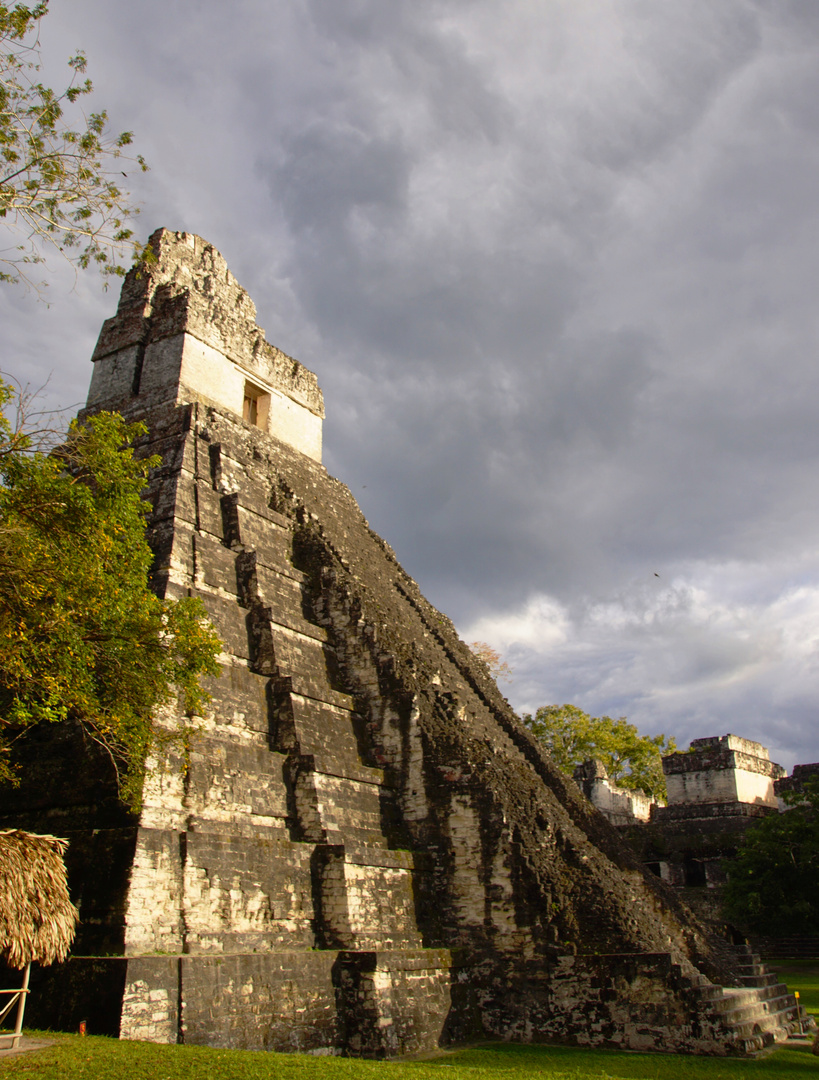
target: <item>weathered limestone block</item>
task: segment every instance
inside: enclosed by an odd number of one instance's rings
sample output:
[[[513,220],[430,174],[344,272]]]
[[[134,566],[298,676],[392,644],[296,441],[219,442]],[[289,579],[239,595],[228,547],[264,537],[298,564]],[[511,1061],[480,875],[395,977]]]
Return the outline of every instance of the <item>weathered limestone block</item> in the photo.
[[[663,758],[663,770],[666,776],[669,810],[678,805],[709,803],[746,803],[776,807],[777,803],[773,785],[775,779],[785,776],[785,769],[770,761],[768,750],[760,744],[731,735],[693,740],[689,752],[669,755]]]
[[[244,744],[233,739],[219,741],[210,737],[203,752],[201,735],[194,736],[188,771],[185,810],[189,817],[195,816],[198,822],[244,823],[284,829],[288,812],[284,772],[284,758],[273,754],[264,746]]]
[[[349,713],[353,711],[354,703],[350,695],[341,693],[332,687],[328,665],[330,658],[323,643],[315,638],[290,632],[284,627],[272,625],[271,630],[277,667],[280,674],[288,679],[291,692],[317,702],[332,705]]]
[[[366,1057],[387,1057],[430,1050],[445,1042],[452,1006],[450,967],[450,955],[444,950],[403,950],[399,952],[341,952],[337,969],[339,993],[342,1005],[340,1041],[348,1052]]]
[[[290,680],[278,680],[272,692],[275,696],[275,746],[282,748],[293,749],[298,748],[299,752],[321,754],[339,763],[346,762],[357,771],[360,760],[355,732],[355,719],[351,709],[292,692]]]
[[[323,945],[328,948],[372,950],[378,946],[392,949],[421,947],[422,941],[416,925],[413,886],[414,861],[411,853],[329,843],[317,852],[318,882],[320,893]]]
[[[211,536],[222,543],[225,539],[223,518],[222,497],[219,492],[215,490],[205,483],[200,483],[192,478],[190,483],[195,484],[195,504],[196,524],[200,537]]]
[[[177,1041],[178,1021],[178,962],[176,958],[156,957],[148,959],[130,960],[127,967],[126,983],[122,995],[122,1008],[118,1034],[122,1039],[143,1040],[161,1043],[173,1043]]]
[[[183,957],[180,961],[183,1009],[181,1035],[187,1043],[247,1049],[339,1053],[339,1024],[333,976],[336,952],[300,951],[265,954],[247,954],[219,957]]]
[[[223,666],[220,678],[208,681],[207,688],[211,696],[211,706],[206,717],[197,717],[192,725],[195,730],[208,731],[217,728],[228,728],[223,734],[244,739],[254,735],[260,744],[264,744],[269,731],[268,716],[268,680],[240,664],[234,663]]]
[[[126,913],[125,952],[129,955],[159,952],[172,953],[181,952],[183,943],[182,904],[182,864],[179,832],[144,827],[139,830],[133,864]]]
[[[231,658],[246,662],[250,660],[252,652],[252,645],[249,635],[249,611],[239,606],[234,599],[209,591],[199,590],[199,594],[210,618],[224,644],[226,653]],[[169,588],[166,595],[173,595],[176,590]]]
[[[260,829],[252,836],[198,831],[188,833],[186,838],[185,879],[183,910],[186,953],[214,953],[266,952],[312,948],[314,942],[310,850],[270,831]]]
[[[476,928],[483,928],[486,914],[486,892],[481,876],[482,854],[480,825],[478,815],[467,795],[455,795],[452,799],[446,825],[452,850],[452,864],[449,870],[450,898],[455,924],[458,928],[457,944],[467,944]]]
[[[239,572],[236,553],[208,534],[197,530],[193,547],[195,563],[195,573],[198,581],[216,591],[222,596],[236,601],[240,595]]]

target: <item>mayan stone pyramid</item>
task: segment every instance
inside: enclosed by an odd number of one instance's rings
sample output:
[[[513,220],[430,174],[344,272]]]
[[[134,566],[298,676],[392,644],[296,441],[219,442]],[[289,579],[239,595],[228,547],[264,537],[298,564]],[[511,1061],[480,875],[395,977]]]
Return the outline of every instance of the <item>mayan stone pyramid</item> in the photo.
[[[313,373],[266,342],[252,302],[213,247],[197,236],[160,230],[150,240],[157,262],[126,277],[117,312],[101,329],[86,412],[116,410],[149,426],[138,452],[162,455],[149,489],[155,589],[164,596],[201,596],[225,646],[207,715],[192,718],[168,708],[158,720],[181,735],[150,761],[142,811],[137,818],[118,802],[111,766],[68,725],[29,736],[24,787],[2,795],[0,823],[68,837],[70,883],[83,920],[71,961],[35,979],[29,1021],[128,1037],[225,1046],[384,1056],[427,1050],[454,1041],[493,1037],[716,1053],[741,1052],[754,1044],[749,1031],[718,1008],[723,982],[735,980],[732,955],[692,919],[677,897],[624,850],[614,830],[549,760],[520,723],[482,665],[399,565],[391,548],[370,530],[350,492],[321,466],[322,395]]]

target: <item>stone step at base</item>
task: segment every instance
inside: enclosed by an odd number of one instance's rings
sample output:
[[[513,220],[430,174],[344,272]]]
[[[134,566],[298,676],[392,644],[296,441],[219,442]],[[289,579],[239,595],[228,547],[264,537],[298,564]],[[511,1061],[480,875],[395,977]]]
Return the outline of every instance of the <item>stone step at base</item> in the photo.
[[[769,969],[767,965],[761,962],[740,964],[737,969],[742,975],[763,975],[768,973]]]
[[[755,987],[760,988],[775,985],[779,982],[776,972],[765,972],[767,973],[741,975],[740,980],[742,987]]]
[[[796,1004],[795,998],[783,987],[766,988],[758,994],[752,990],[737,991],[733,989],[726,990],[724,998],[720,1001],[715,1002],[715,1011],[727,1014],[739,1011],[759,1009],[768,1012],[786,1008],[795,1008]]]
[[[779,982],[773,982],[760,987],[752,986],[740,986],[722,987],[725,999],[753,1002],[760,1002],[784,996],[791,996],[786,985]]]
[[[792,1006],[784,1002],[776,1001],[769,1006],[765,1003],[753,1006],[748,1005],[719,1011],[718,1015],[726,1023],[733,1026],[741,1026],[747,1023],[771,1026],[776,1026],[784,1020],[790,1021],[797,1019],[795,1002]]]
[[[739,1010],[735,1013],[719,1013],[719,1020],[733,1032],[736,1038],[745,1038],[761,1032],[770,1032],[774,1041],[783,1041],[798,1025],[798,1019],[795,1008],[785,1008],[768,1011],[762,1010],[755,1012],[749,1009]]]
[[[740,986],[723,988],[722,1000],[710,1002],[708,1007],[712,1014],[719,1016],[722,1023],[731,1028],[742,1052],[755,1053],[774,1042],[784,1041],[799,1025],[799,1011],[795,998],[761,960],[750,945],[738,945],[731,950],[738,961]]]
[[[775,1044],[776,1040],[771,1032],[760,1032],[755,1035],[751,1035],[737,1040],[735,1044],[735,1050],[737,1054],[748,1057],[755,1057],[767,1050]]]
[[[745,1021],[732,1026],[732,1029],[738,1041],[752,1039],[758,1036],[767,1036],[766,1045],[785,1041],[798,1027],[798,1020],[788,1016],[774,1016]]]

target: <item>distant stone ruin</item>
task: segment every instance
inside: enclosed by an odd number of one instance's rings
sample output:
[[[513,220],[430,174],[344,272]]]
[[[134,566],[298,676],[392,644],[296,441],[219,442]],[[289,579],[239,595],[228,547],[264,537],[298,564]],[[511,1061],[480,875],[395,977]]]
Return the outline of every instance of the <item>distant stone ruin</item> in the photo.
[[[745,1053],[787,1033],[797,1017],[795,1000],[693,917],[674,890],[648,870],[524,729],[481,664],[398,564],[391,548],[370,530],[349,490],[320,465],[323,401],[314,375],[266,342],[251,302],[216,251],[199,237],[160,230],[150,240],[157,262],[127,276],[117,312],[100,333],[87,409],[116,409],[149,425],[138,452],[162,456],[150,485],[154,588],[164,596],[200,595],[223,641],[222,672],[205,716],[189,717],[170,707],[158,719],[179,736],[150,762],[141,815],[134,817],[118,801],[110,764],[66,724],[35,731],[26,739],[25,787],[1,795],[0,823],[69,837],[69,880],[82,920],[74,957],[56,973],[40,972],[30,1022],[74,1031],[82,1018],[90,1030],[128,1038],[249,1048],[386,1056],[422,1051],[458,1041],[491,1038],[714,1054]]]
[[[601,762],[589,761],[575,771],[574,778],[589,799],[611,823],[625,832],[631,846],[639,852],[645,864],[666,882],[678,888],[706,886],[716,889],[725,882],[724,860],[733,857],[743,834],[757,819],[784,808],[780,793],[819,766],[796,766],[793,779],[787,777],[785,768],[770,761],[769,751],[759,743],[730,735],[693,739],[688,750],[663,756],[662,765],[667,787],[667,803],[618,787],[610,781]],[[719,911],[710,912],[720,921]]]
[[[621,789],[610,781],[601,762],[587,761],[575,771],[574,777],[588,799],[615,827],[646,868],[679,891],[687,906],[718,934],[736,934],[726,923],[722,911],[722,891],[727,879],[729,861],[736,856],[746,831],[763,817],[786,810],[785,791],[799,791],[806,780],[819,776],[819,763],[796,765],[790,777],[781,765],[771,762],[768,749],[756,742],[731,735],[692,740],[688,751],[663,756],[662,763],[667,785],[667,804]],[[760,939],[758,945],[769,955],[815,955],[818,939],[802,936],[796,926],[788,939]]]
[[[669,755],[662,760],[668,791],[668,806],[654,809],[650,820],[665,838],[665,858],[660,860],[660,875],[675,886],[721,885],[724,881],[724,858],[733,856],[743,832],[758,818],[779,809],[773,782],[787,774],[783,767],[770,761],[768,750],[761,744],[732,735],[693,740],[688,751]]]
[[[598,760],[591,759],[574,769],[573,778],[591,803],[615,826],[630,826],[637,822],[648,822],[655,808],[663,805],[654,796],[650,796],[639,790],[633,790],[618,786],[615,782],[610,779],[604,764]]]

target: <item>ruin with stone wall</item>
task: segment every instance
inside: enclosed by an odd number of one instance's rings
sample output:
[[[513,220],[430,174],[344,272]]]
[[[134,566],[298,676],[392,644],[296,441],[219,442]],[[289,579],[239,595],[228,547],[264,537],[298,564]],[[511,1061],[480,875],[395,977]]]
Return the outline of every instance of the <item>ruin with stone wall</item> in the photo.
[[[759,743],[730,734],[693,740],[688,750],[664,756],[662,764],[667,786],[667,805],[652,805],[648,818],[634,818],[631,823],[622,818],[615,823],[620,827],[629,826],[623,834],[646,864],[665,881],[677,888],[696,890],[686,896],[687,902],[698,908],[701,913],[721,924],[718,889],[725,881],[725,861],[733,857],[746,830],[762,817],[779,811],[781,805],[774,786],[785,776],[785,768],[771,761],[767,749]],[[711,895],[701,893],[703,889],[718,890]]]
[[[654,796],[647,795],[642,791],[629,789],[619,786],[610,778],[603,762],[591,758],[575,768],[573,774],[573,778],[587,799],[615,826],[630,826],[638,822],[646,822],[650,820],[655,807],[662,805]]]
[[[575,770],[574,778],[584,795],[615,827],[646,868],[679,891],[687,906],[718,934],[735,939],[740,933],[726,923],[723,913],[723,890],[731,861],[736,855],[745,835],[761,818],[788,810],[785,793],[802,791],[805,783],[819,777],[819,763],[795,765],[789,777],[781,766],[771,761],[768,749],[759,743],[729,734],[692,740],[688,751],[666,755],[662,760],[668,795],[667,804],[617,786],[609,779],[602,762],[589,760]],[[798,925],[789,937],[754,937],[754,947],[765,956],[815,956],[819,943],[815,937],[799,933]]]
[[[149,427],[137,451],[162,457],[150,480],[153,587],[163,596],[199,595],[225,645],[209,708],[196,718],[169,707],[156,719],[180,736],[151,761],[138,816],[119,803],[110,765],[68,725],[32,732],[20,747],[27,764],[23,787],[0,796],[0,823],[69,837],[68,878],[82,918],[73,956],[65,965],[35,975],[30,1022],[70,1030],[86,1018],[89,1031],[162,1042],[391,1057],[481,1037],[718,1054],[747,1052],[788,1031],[796,1016],[794,1000],[768,983],[749,983],[747,964],[686,910],[675,890],[651,874],[524,729],[482,665],[399,565],[391,548],[370,530],[349,490],[321,466],[322,397],[314,374],[266,342],[251,301],[217,252],[199,237],[160,229],[150,240],[157,262],[127,275],[117,311],[99,335],[87,410],[115,409]]]

